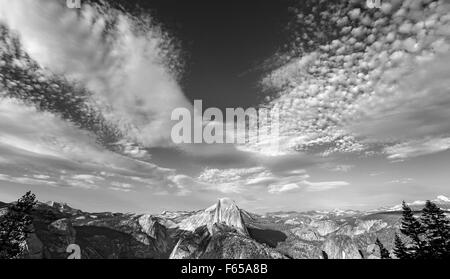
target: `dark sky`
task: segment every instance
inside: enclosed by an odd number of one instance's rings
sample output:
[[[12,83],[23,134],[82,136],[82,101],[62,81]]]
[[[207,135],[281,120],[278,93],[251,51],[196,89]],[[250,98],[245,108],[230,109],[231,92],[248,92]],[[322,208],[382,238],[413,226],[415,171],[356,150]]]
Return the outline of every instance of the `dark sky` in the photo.
[[[289,18],[288,11],[288,0],[220,0],[137,0],[131,1],[127,0],[124,4],[131,7],[137,5],[149,12],[176,38],[180,40],[182,48],[186,55],[186,70],[182,84],[185,94],[191,101],[195,99],[203,99],[203,107],[241,107],[256,106],[264,97],[258,88],[258,81],[262,74],[263,70],[251,70],[256,68],[273,55],[282,45],[286,35],[283,31]]]

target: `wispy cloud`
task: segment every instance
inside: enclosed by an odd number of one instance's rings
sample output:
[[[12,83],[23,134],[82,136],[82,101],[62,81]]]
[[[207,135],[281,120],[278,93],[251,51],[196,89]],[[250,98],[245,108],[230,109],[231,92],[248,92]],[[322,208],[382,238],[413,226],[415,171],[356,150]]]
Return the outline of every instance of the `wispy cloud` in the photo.
[[[162,168],[148,162],[144,162],[115,153],[106,149],[95,141],[95,136],[87,132],[82,131],[71,124],[48,112],[42,112],[17,100],[2,98],[0,102],[0,150],[5,161],[1,163],[1,169],[7,172],[2,175],[1,180],[17,183],[35,185],[33,184],[90,189],[106,188],[112,185],[124,185],[131,184],[142,187],[150,187],[156,190],[166,190],[172,192],[177,192],[177,188],[167,177],[174,175],[175,170]]]
[[[321,163],[320,167],[331,171],[338,172],[348,172],[354,168],[355,166],[356,165],[344,164],[328,163],[330,162],[322,164]]]
[[[186,176],[178,177],[178,182],[188,188],[197,187],[197,189],[212,191],[219,191],[225,193],[254,193],[262,190],[272,194],[276,194],[303,190],[307,192],[324,191],[334,189],[343,186],[349,185],[349,183],[344,181],[335,181],[313,182],[309,181],[310,177],[304,169],[284,171],[277,174],[272,173],[270,170],[263,167],[254,167],[252,168],[228,169],[205,169],[196,179]]]
[[[53,72],[63,75],[67,78],[82,84],[94,94],[90,101],[100,108],[106,119],[118,127],[129,140],[148,147],[171,145],[170,134],[172,124],[170,118],[171,111],[177,107],[191,107],[177,83],[180,58],[170,37],[149,18],[136,18],[110,7],[105,3],[101,6],[93,5],[86,3],[81,10],[69,9],[60,1],[29,0],[13,1],[0,0],[0,21],[6,23],[8,27],[18,34],[25,50],[39,65]]]
[[[450,149],[450,137],[446,138],[438,138],[427,138],[419,140],[410,141],[402,143],[387,147],[384,149],[389,159],[396,160],[403,160],[409,158],[416,157],[424,155],[436,153],[448,150]]]
[[[414,179],[410,178],[399,178],[401,179],[396,179],[386,182],[389,184],[408,184],[414,182]]]

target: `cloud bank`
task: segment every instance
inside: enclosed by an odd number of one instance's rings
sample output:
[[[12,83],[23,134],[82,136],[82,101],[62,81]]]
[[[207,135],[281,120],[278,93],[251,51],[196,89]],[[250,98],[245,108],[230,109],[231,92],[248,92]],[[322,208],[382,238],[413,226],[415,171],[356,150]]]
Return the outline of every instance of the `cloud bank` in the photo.
[[[381,9],[368,9],[363,1],[342,1],[338,3],[331,1],[304,1],[295,12],[295,19],[291,26],[294,36],[290,51],[279,56],[279,60],[286,62],[261,81],[266,88],[277,89],[278,95],[271,98],[268,105],[281,111],[281,150],[286,152],[305,151],[326,156],[335,153],[386,154],[391,159],[422,155],[447,150],[447,141],[450,131],[449,121],[450,55],[450,3],[446,1],[396,1],[384,2]],[[404,152],[396,155],[395,151],[401,147]]]

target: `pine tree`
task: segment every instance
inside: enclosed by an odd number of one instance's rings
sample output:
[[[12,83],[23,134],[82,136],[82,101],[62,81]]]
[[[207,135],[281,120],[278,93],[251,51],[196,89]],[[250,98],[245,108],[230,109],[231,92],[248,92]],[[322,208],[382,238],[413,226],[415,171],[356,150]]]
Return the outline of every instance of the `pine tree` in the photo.
[[[25,195],[20,198],[17,202],[8,206],[8,210],[6,214],[0,218],[0,259],[10,259],[19,258],[23,253],[25,248],[24,243],[27,238],[29,233],[31,233],[30,228],[33,220],[30,215],[33,208],[36,203],[35,195],[28,191]]]
[[[430,201],[427,201],[424,208],[422,212],[421,221],[425,230],[426,244],[425,249],[425,253],[428,258],[438,258],[436,259],[450,258],[449,241],[450,243],[450,221],[446,217],[444,212],[435,204]]]
[[[395,244],[394,253],[398,259],[409,259],[412,257],[410,256],[412,255],[408,254],[407,249],[402,241],[398,235],[399,234],[395,234],[395,241],[394,246]]]
[[[407,254],[409,254],[411,258],[426,258],[425,249],[426,243],[423,239],[425,230],[421,223],[415,218],[413,213],[410,207],[403,201],[402,207],[403,209],[401,228],[400,230],[402,234],[403,234],[411,239],[412,243],[405,245],[406,250],[405,250]]]
[[[391,258],[390,255],[389,251],[387,250],[378,238],[376,240],[376,244],[379,248],[380,249],[380,253],[381,259],[389,259]]]

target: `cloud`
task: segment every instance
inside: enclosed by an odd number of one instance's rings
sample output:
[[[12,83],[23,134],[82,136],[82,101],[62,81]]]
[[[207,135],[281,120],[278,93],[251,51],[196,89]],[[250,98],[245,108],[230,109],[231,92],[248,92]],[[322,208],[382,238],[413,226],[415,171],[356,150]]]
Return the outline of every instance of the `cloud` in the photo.
[[[108,188],[114,191],[129,192],[133,191],[133,187],[134,188],[131,184],[125,183],[116,182],[112,182],[111,185],[112,187]]]
[[[311,182],[304,180],[306,181],[301,181],[297,183],[283,184],[275,184],[269,186],[269,193],[276,194],[281,194],[281,193],[298,191],[302,189],[308,192],[317,192],[330,190],[349,185],[349,183],[344,181],[338,181],[316,182]]]
[[[388,156],[389,159],[394,160],[402,160],[406,159],[440,152],[445,151],[450,149],[450,137],[445,138],[427,138],[419,140],[411,141],[406,142],[387,147],[384,150]]]
[[[388,182],[386,183],[391,184],[408,184],[414,182],[414,179],[412,178],[401,178],[399,179],[395,179]]]
[[[328,170],[336,172],[348,172],[354,168],[355,166],[356,165],[343,164],[325,163],[323,164],[321,164],[320,167],[321,167]]]
[[[222,183],[226,182],[227,183],[231,182],[240,181],[244,177],[248,178],[256,175],[260,175],[265,170],[261,167],[252,167],[254,168],[228,169],[221,170],[217,169],[207,169],[202,172],[199,177],[198,177],[200,181],[217,184],[218,183]]]
[[[308,186],[307,190],[312,192],[323,191],[334,189],[339,187],[351,185],[348,182],[344,181],[335,181],[317,182],[313,182],[305,181],[304,183]]]
[[[292,183],[293,184],[279,185],[273,185],[269,186],[269,193],[276,194],[286,192],[290,192],[295,190],[300,189],[300,186],[296,184]]]
[[[10,182],[28,185],[47,185],[61,187],[72,187],[86,189],[105,189],[111,186],[118,188],[127,188],[122,186],[129,184],[136,187],[153,189],[155,192],[164,190],[174,194],[180,191],[169,178],[175,174],[174,170],[160,167],[150,163],[141,161],[112,152],[97,143],[93,134],[79,129],[71,124],[48,112],[39,111],[34,107],[17,100],[5,98],[0,98],[0,152],[5,160],[1,167],[4,173],[0,180]]]
[[[343,186],[349,185],[349,183],[341,181],[312,182],[308,180],[310,178],[305,169],[289,170],[275,174],[263,167],[255,167],[251,168],[212,169],[205,169],[196,179],[188,176],[176,176],[177,183],[188,189],[208,191],[218,191],[224,193],[239,193],[237,194],[253,193],[260,190],[266,191],[271,194],[276,194],[303,190],[308,192],[323,191],[334,189]]]
[[[450,133],[450,125],[447,120],[450,118],[450,113],[448,106],[450,103],[450,96],[448,93],[450,82],[449,66],[450,62],[450,53],[445,54],[437,54],[413,72],[403,76],[397,81],[398,85],[385,92],[383,98],[373,99],[370,111],[365,112],[365,116],[361,120],[361,124],[353,127],[359,134],[379,140],[391,140],[418,139],[430,136],[439,136]],[[393,70],[385,74],[388,76],[398,76],[397,70]],[[369,108],[369,104],[364,104],[365,107]]]
[[[280,60],[288,58],[284,65],[277,68],[262,80],[262,85],[269,89],[277,90],[277,95],[270,98],[267,106],[280,111],[280,150],[286,153],[302,151],[325,156],[335,153],[379,153],[384,151],[379,146],[395,146],[399,144],[423,140],[429,138],[442,143],[439,139],[447,136],[450,131],[449,96],[448,92],[450,77],[450,16],[450,4],[444,1],[399,1],[395,4],[385,3],[380,12],[375,13],[350,1],[336,3],[328,2],[323,8],[327,10],[315,18],[303,13],[303,9],[296,9],[299,24],[294,23],[291,32],[295,35],[289,55],[280,55]],[[315,6],[315,1],[306,1],[305,5]],[[445,148],[431,148],[432,153]]]
[[[13,176],[5,174],[0,174],[0,181],[4,181],[13,183],[22,184],[43,185],[52,186],[56,186],[56,182],[51,180],[45,179],[34,179],[29,177],[23,176],[22,177],[18,176]]]
[[[101,6],[84,3],[81,10],[68,8],[60,1],[29,0],[13,1],[0,0],[0,20],[19,35],[25,51],[42,67],[83,85],[94,94],[89,101],[99,108],[105,118],[119,128],[128,140],[149,147],[170,145],[170,131],[172,126],[170,115],[173,108],[191,106],[183,94],[178,84],[179,66],[180,59],[171,38],[149,18],[136,18],[110,7],[105,3]],[[129,150],[131,154],[138,151]]]

